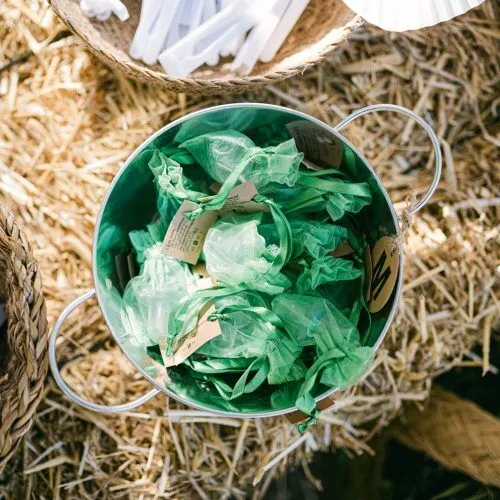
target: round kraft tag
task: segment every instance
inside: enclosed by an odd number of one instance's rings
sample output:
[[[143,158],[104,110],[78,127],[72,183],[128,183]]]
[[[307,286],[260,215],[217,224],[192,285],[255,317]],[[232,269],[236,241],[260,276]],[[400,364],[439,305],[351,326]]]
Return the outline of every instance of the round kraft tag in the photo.
[[[378,312],[385,306],[391,295],[398,275],[399,265],[399,245],[395,243],[394,236],[384,236],[378,240],[372,249],[371,254],[371,262],[372,266],[370,290],[369,312],[374,313]]]

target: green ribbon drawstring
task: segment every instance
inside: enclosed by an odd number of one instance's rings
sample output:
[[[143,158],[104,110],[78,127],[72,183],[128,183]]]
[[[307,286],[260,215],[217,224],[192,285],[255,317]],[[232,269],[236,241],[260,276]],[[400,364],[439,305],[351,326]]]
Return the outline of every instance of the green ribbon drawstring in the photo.
[[[243,312],[252,316],[259,320],[270,323],[274,326],[279,327],[283,327],[283,324],[280,318],[272,311],[264,307],[254,306],[256,307],[249,306],[242,304],[232,304],[220,308],[214,313],[210,316],[220,316],[224,317],[237,312]]]
[[[299,423],[297,427],[300,434],[301,433],[302,434],[308,430],[309,428],[317,423],[320,412],[321,411],[316,408],[315,408],[312,415],[310,415],[308,419],[304,422]]]
[[[277,203],[263,195],[258,194],[254,196],[253,201],[267,205],[270,209],[272,217],[277,229],[279,240],[279,251],[278,256],[274,260],[268,273],[268,274],[272,276],[280,272],[282,268],[289,260],[292,254],[292,231],[288,220]]]
[[[193,211],[187,212],[184,215],[190,220],[196,219],[198,217],[207,210],[218,210],[222,209],[230,193],[236,185],[240,177],[250,162],[258,156],[264,154],[261,148],[256,147],[249,150],[244,157],[235,167],[222,185],[217,194],[198,198],[199,207]]]
[[[196,372],[209,375],[214,375],[226,373],[240,373],[245,371],[253,362],[251,358],[208,358],[201,360],[188,357],[183,363]],[[257,366],[252,369],[257,370]]]
[[[223,314],[217,311],[212,313],[208,316],[207,320],[212,322],[215,321],[223,321],[232,324],[234,324],[234,320],[231,316],[227,314]]]
[[[170,313],[168,323],[168,334],[166,350],[167,357],[171,354],[174,343],[180,339],[195,327],[201,307],[208,301],[214,298],[226,296],[234,294],[244,290],[244,287],[224,287],[205,290],[199,290],[185,297],[178,302]]]
[[[324,176],[329,175],[337,176],[341,178],[347,179],[347,175],[343,172],[341,170],[335,169],[321,169],[323,170],[313,171],[301,171],[300,173],[300,177],[320,177]]]
[[[315,189],[327,192],[345,194],[364,197],[366,196],[370,196],[370,189],[368,183],[365,182],[361,183],[349,183],[338,180],[330,180],[320,179],[316,177],[312,177],[307,175],[301,175],[295,184],[311,187]]]
[[[288,214],[295,211],[302,210],[308,207],[322,204],[324,205],[326,203],[323,196],[323,192],[319,191],[315,189],[305,189],[300,195],[289,201],[282,204],[281,207],[284,212]]]
[[[233,387],[230,386],[221,380],[216,378],[210,378],[216,389],[223,398],[228,401],[235,399],[244,394],[253,392],[259,388],[264,383],[267,378],[270,368],[269,362],[265,356],[260,356],[254,360],[241,376]],[[254,376],[248,381],[251,372],[257,370]]]

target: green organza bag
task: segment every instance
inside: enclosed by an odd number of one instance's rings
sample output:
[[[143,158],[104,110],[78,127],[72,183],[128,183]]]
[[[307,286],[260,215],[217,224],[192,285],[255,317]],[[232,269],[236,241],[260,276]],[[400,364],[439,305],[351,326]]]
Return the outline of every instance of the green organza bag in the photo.
[[[212,178],[222,185],[234,171],[239,172],[238,180],[242,182],[251,181],[260,192],[265,185],[273,182],[293,186],[298,177],[299,165],[303,158],[302,154],[298,152],[293,139],[288,140],[277,145],[263,148],[258,148],[250,138],[239,132],[228,130],[228,131],[208,133],[189,140],[183,143],[178,147],[186,149]]]
[[[330,302],[324,298],[290,294],[281,294],[272,301],[272,309],[283,323],[287,331],[295,342],[303,347],[314,346],[318,355],[313,364],[308,368],[304,381],[299,389],[295,403],[300,410],[309,415],[315,415],[315,403],[311,392],[318,382],[327,387],[347,388],[359,379],[371,364],[374,354],[373,348],[363,346],[356,326]]]
[[[210,379],[224,399],[236,399],[241,389],[245,394],[256,390],[260,385],[256,385],[255,376],[253,384],[247,387],[249,374],[259,370],[261,383],[265,380],[271,385],[284,383],[302,378],[305,374],[305,365],[297,359],[302,350],[301,346],[294,342],[282,328],[281,320],[272,313],[263,297],[255,292],[242,292],[244,293],[213,299],[216,309],[214,315],[219,321],[223,334],[211,340],[198,349],[196,359],[201,355],[208,357],[205,361],[193,361],[198,370],[207,373],[203,366],[206,360],[208,367],[213,368],[213,359],[217,358],[219,369],[218,374],[226,373],[225,366],[231,372],[242,372],[240,377],[233,387],[221,378]],[[239,359],[239,371],[232,362],[223,361]],[[250,359],[247,364],[241,363],[242,358]]]
[[[147,157],[157,192],[156,212],[147,223],[128,232],[130,242],[141,268],[140,275],[131,279],[123,295],[122,318],[126,338],[163,364],[196,329],[201,311],[209,302],[215,307],[208,321],[218,321],[222,333],[203,344],[179,365],[167,368],[175,381],[187,377],[208,398],[218,398],[217,406],[233,411],[241,401],[279,409],[295,406],[310,416],[307,426],[317,417],[314,397],[331,388],[347,388],[361,377],[373,359],[373,348],[362,345],[372,325],[363,293],[366,276],[363,266],[363,257],[367,242],[359,220],[361,211],[373,202],[369,182],[352,182],[348,175],[357,167],[351,150],[345,149],[341,168],[313,171],[301,166],[303,156],[284,128],[273,126],[251,128],[249,136],[235,130],[197,133],[193,128],[180,131],[174,143],[154,151]],[[185,199],[198,206],[184,216],[192,221],[207,210],[217,211],[218,218],[206,234],[200,259],[205,262],[211,285],[202,285],[190,264],[160,254],[160,248],[171,221]],[[234,186],[251,181],[259,192],[252,198],[262,211],[255,213],[226,213],[224,206]],[[330,254],[348,242],[351,254],[338,258]],[[110,238],[118,230],[110,228]]]
[[[222,218],[208,231],[203,249],[203,253],[208,273],[215,279],[229,286],[245,285],[249,288],[273,294],[279,293],[292,285],[282,273],[276,271],[276,265],[272,266],[280,257],[280,248],[274,244],[267,245],[264,237],[259,234],[258,227],[263,217],[262,213],[247,215],[233,215]]]
[[[232,401],[245,394],[253,393],[266,384],[270,386],[302,379],[306,372],[306,367],[299,357],[303,348],[292,340],[288,334],[283,330],[281,321],[269,308],[264,296],[254,292],[235,293],[235,289],[226,289],[227,293],[209,298],[216,308],[209,319],[219,321],[222,334],[209,341],[197,349],[196,353],[183,362],[183,366],[191,370],[192,376],[210,384],[225,401]],[[167,345],[164,355],[168,356],[172,353]],[[157,360],[161,362],[161,356],[157,356]]]
[[[298,152],[294,140],[289,140],[276,146],[272,146],[264,148],[257,147],[250,138],[238,132],[231,130],[221,132],[207,133],[184,142],[179,147],[188,151],[212,179],[223,184],[218,193],[214,195],[203,197],[198,197],[197,201],[201,206],[192,213],[191,217],[197,217],[206,210],[218,210],[222,208],[229,194],[236,184],[247,181],[252,182],[260,193],[266,185],[277,183],[293,186],[298,177],[299,167],[304,155]]]
[[[353,280],[362,276],[363,270],[356,268],[354,263],[349,260],[341,258],[337,258],[330,256],[325,256],[312,261],[310,267],[306,261],[301,261],[305,268],[297,279],[296,288],[298,294],[308,295],[311,291],[315,290],[321,285],[337,283],[339,282]]]
[[[123,332],[123,337],[130,340],[132,344],[147,346],[158,342],[159,338],[168,337],[168,319],[170,312],[178,301],[182,298],[196,290],[196,280],[186,264],[161,254],[161,244],[156,244],[144,251],[144,262],[140,274],[129,281],[123,295],[122,321],[128,327],[128,331]]]

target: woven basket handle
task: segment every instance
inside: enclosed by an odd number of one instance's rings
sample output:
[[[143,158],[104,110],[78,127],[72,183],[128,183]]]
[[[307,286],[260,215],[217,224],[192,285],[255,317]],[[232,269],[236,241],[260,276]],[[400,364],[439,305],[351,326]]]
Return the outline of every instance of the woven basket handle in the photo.
[[[425,205],[432,196],[438,185],[442,169],[442,155],[438,138],[432,127],[418,115],[406,108],[397,105],[385,104],[378,104],[359,109],[341,121],[338,125],[334,127],[335,131],[339,132],[347,125],[359,117],[368,114],[381,111],[390,111],[405,115],[413,120],[423,127],[430,139],[432,143],[435,155],[435,168],[433,180],[428,190],[419,202],[409,208],[409,214],[413,215]]]
[[[95,295],[95,290],[92,289],[69,304],[63,311],[56,322],[51,332],[49,343],[49,360],[52,373],[57,384],[62,391],[70,400],[87,409],[94,411],[105,413],[119,413],[128,411],[141,405],[159,393],[160,391],[155,388],[142,396],[130,402],[118,405],[110,405],[110,406],[93,403],[83,398],[74,392],[66,383],[62,377],[57,363],[56,350],[56,341],[62,325],[69,315],[81,304]]]

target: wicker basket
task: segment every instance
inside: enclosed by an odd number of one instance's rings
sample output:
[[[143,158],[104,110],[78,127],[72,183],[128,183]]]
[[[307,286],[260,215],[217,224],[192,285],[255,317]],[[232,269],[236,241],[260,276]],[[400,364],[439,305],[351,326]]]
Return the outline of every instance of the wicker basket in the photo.
[[[17,225],[12,214],[0,204],[0,302],[5,304],[8,318],[7,334],[0,341],[1,360],[0,369],[0,472],[14,453],[21,439],[33,422],[35,411],[42,396],[43,386],[48,367],[48,341],[46,311],[42,290],[41,279],[27,238]]]
[[[127,22],[121,22],[113,15],[106,23],[88,19],[82,12],[79,6],[79,0],[48,0],[53,8],[70,30],[79,35],[91,50],[107,64],[122,71],[131,77],[152,84],[158,84],[179,92],[210,94],[220,92],[235,92],[281,80],[302,72],[308,67],[317,63],[347,39],[348,34],[361,24],[361,20],[340,0],[312,0],[292,32],[273,61],[269,63],[258,63],[250,76],[244,77],[229,73],[227,62],[213,67],[204,66],[198,70],[189,78],[176,78],[167,76],[159,65],[151,67],[132,59],[127,53],[138,22],[141,4],[141,0],[125,0],[131,17]]]
[[[470,401],[461,398],[439,387],[434,387],[424,412],[420,411],[414,407],[408,407],[400,423],[395,423],[392,428],[393,435],[407,447],[424,452],[450,470],[457,470],[470,476],[482,483],[500,488],[500,419],[489,413]]]

